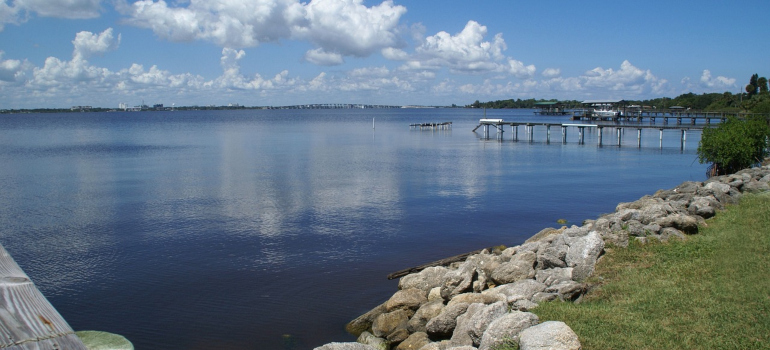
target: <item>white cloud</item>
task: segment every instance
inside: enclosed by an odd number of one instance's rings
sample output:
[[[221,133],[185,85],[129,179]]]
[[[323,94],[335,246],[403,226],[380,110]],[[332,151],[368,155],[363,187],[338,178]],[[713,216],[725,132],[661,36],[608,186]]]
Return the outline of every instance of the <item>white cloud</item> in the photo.
[[[322,65],[339,64],[343,56],[366,57],[385,48],[399,46],[401,42],[398,31],[398,22],[407,9],[387,0],[376,6],[368,7],[363,4],[363,0],[315,0],[305,3],[295,0],[193,0],[179,3],[187,6],[173,6],[164,1],[142,0],[129,4],[122,0],[116,8],[129,17],[126,22],[136,26],[150,29],[161,38],[174,41],[205,40],[223,47],[239,48],[256,46],[266,42],[275,42],[285,39],[308,40],[318,47],[305,55],[306,60]]]
[[[447,67],[454,71],[465,72],[495,71],[501,66],[495,62],[504,59],[502,52],[507,48],[501,34],[497,34],[492,42],[483,40],[487,33],[487,28],[474,21],[469,21],[461,32],[455,35],[442,31],[425,39],[422,45],[416,48],[415,56],[410,65],[418,68]]]
[[[28,69],[29,64],[25,61],[23,61],[12,59],[3,60],[4,51],[0,51],[0,82],[10,83],[19,81],[23,77],[25,69]]]
[[[561,73],[560,69],[556,68],[548,68],[543,71],[542,76],[546,78],[553,78],[557,77],[561,75]]]
[[[86,59],[95,54],[100,55],[117,49],[120,43],[121,38],[120,33],[116,39],[112,35],[113,29],[109,28],[98,35],[87,31],[82,31],[76,34],[76,38],[72,42],[74,46],[73,59]]]
[[[285,70],[276,75],[273,79],[264,79],[259,74],[255,74],[254,78],[249,79],[240,73],[240,66],[238,62],[245,57],[246,53],[242,50],[237,50],[226,48],[222,51],[221,65],[224,73],[214,81],[214,85],[221,88],[240,90],[258,90],[273,89],[282,86],[289,86],[294,84],[295,80],[287,78],[289,72]]]
[[[4,25],[9,23],[14,24],[19,23],[18,12],[19,12],[19,8],[15,6],[9,6],[6,0],[3,0],[0,4],[0,31],[4,30]]]
[[[512,59],[508,59],[508,67],[506,67],[508,72],[516,77],[521,79],[525,79],[533,77],[535,73],[536,69],[534,65],[525,66],[522,62]]]
[[[650,70],[643,70],[634,66],[626,59],[621,65],[619,70],[614,70],[611,68],[605,69],[598,67],[585,73],[581,78],[581,85],[586,88],[593,89],[623,92],[633,95],[639,95],[645,92],[657,92],[662,90],[667,82],[666,80],[658,78],[652,74]]]
[[[102,0],[14,0],[15,6],[26,11],[35,13],[40,16],[47,17],[52,17],[74,19],[80,19],[95,18],[100,16],[102,10],[100,4]]]
[[[307,51],[303,59],[311,63],[318,65],[330,66],[344,64],[344,60],[341,54],[335,53],[331,53],[327,52],[320,48]]]
[[[715,90],[720,90],[724,91],[735,87],[736,78],[729,78],[722,76],[712,77],[710,70],[704,70],[700,79],[701,85],[704,87]]]

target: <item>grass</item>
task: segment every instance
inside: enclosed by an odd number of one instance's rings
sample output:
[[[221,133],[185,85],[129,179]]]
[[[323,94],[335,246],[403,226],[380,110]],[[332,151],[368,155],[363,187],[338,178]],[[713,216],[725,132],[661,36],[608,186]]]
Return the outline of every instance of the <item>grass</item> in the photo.
[[[706,223],[698,235],[689,236],[687,240],[643,245],[633,243],[627,248],[608,248],[589,282],[598,284],[579,304],[556,302],[544,303],[534,310],[541,321],[558,320],[566,322],[578,335],[584,349],[770,349],[770,227],[770,194],[743,196],[740,204],[728,208]]]

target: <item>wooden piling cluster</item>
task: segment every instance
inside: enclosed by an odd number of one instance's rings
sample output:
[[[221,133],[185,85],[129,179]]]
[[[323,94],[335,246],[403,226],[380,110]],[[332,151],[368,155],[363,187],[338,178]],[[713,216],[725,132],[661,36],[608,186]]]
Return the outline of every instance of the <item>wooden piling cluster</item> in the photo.
[[[47,300],[4,248],[0,244],[0,349],[21,350],[87,350],[86,347],[59,313]]]
[[[520,126],[524,126],[527,141],[534,142],[534,127],[546,127],[546,143],[551,143],[551,127],[557,127],[561,128],[562,143],[567,143],[568,128],[576,128],[578,131],[578,144],[585,144],[586,128],[593,129],[597,129],[597,142],[599,146],[603,146],[603,139],[604,129],[616,129],[617,141],[617,146],[621,146],[622,142],[622,137],[626,128],[637,129],[637,147],[641,147],[641,134],[643,129],[657,129],[660,133],[660,145],[661,149],[663,145],[663,130],[681,130],[680,146],[683,148],[686,140],[686,134],[688,130],[702,130],[703,126],[681,125],[650,125],[638,124],[632,125],[610,124],[580,124],[558,123],[507,122],[500,119],[481,119],[478,126],[473,129],[474,133],[478,128],[483,128],[483,138],[490,139],[489,131],[493,126],[497,131],[497,139],[503,140],[504,131],[504,126],[510,126],[513,137],[512,141],[519,141],[518,130]]]
[[[418,123],[410,124],[410,129],[418,129],[423,130],[427,129],[432,130],[447,130],[451,129],[452,123],[452,122],[434,122],[430,123]]]

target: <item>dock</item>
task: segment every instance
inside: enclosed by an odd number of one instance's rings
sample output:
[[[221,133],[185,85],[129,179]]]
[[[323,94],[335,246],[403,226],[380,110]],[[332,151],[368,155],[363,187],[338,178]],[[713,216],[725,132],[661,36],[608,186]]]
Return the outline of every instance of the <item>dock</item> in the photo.
[[[524,132],[529,142],[533,142],[534,138],[534,131],[535,127],[546,128],[546,142],[551,143],[551,129],[561,129],[561,142],[567,144],[567,139],[568,129],[577,129],[578,135],[578,144],[584,144],[586,129],[596,129],[597,133],[597,142],[599,146],[603,145],[605,129],[612,131],[614,128],[617,140],[617,146],[621,146],[623,134],[625,129],[637,129],[637,146],[641,148],[641,136],[642,130],[658,130],[660,133],[660,146],[662,149],[663,143],[663,130],[677,130],[681,131],[680,135],[681,146],[683,147],[686,140],[687,131],[692,130],[700,131],[705,127],[701,125],[659,125],[637,124],[603,124],[565,123],[544,123],[522,122],[508,122],[501,119],[480,119],[479,124],[471,131],[476,132],[479,128],[483,128],[483,138],[490,139],[490,128],[496,128],[496,138],[502,141],[505,130],[505,127],[510,127],[513,141],[519,141],[518,130],[521,125],[525,128]]]
[[[21,350],[88,350],[65,320],[42,294],[5,249],[0,245],[0,309],[0,349]]]

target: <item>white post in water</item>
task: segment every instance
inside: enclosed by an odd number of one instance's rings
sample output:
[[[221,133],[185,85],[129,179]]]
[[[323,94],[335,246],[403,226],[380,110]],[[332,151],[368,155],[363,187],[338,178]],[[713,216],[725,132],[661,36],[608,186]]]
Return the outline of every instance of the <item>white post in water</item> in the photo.
[[[637,134],[638,148],[641,148],[641,135],[642,129],[640,128],[636,131],[638,131]]]
[[[598,131],[598,145],[600,146],[602,145],[603,127],[597,127]]]
[[[622,128],[617,128],[617,144],[619,148],[621,145],[621,134]]]
[[[375,128],[375,119],[373,116],[373,121],[372,124],[374,130]]]
[[[660,148],[662,149],[663,132],[663,129],[660,129]]]

